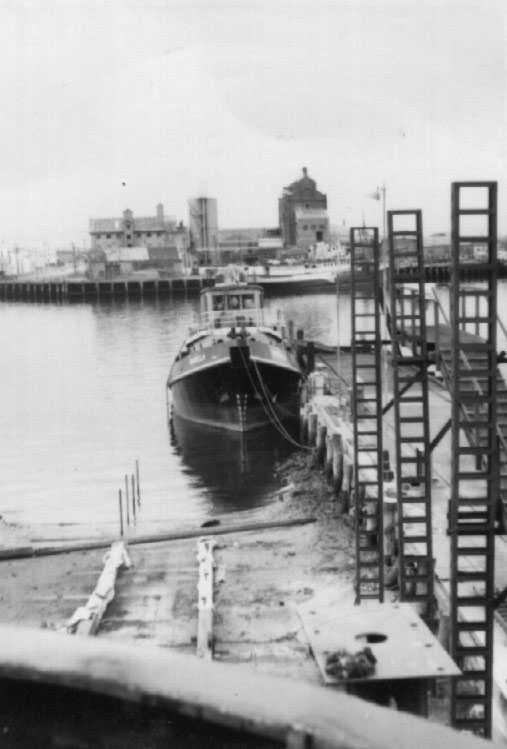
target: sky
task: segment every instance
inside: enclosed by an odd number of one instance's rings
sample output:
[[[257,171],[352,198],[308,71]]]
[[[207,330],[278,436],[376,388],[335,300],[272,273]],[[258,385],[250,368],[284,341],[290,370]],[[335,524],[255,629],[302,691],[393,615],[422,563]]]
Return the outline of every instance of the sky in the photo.
[[[367,196],[385,182],[388,209],[422,208],[425,234],[449,230],[450,183],[454,180],[499,180],[499,229],[507,235],[507,173],[506,168],[507,110],[507,3],[503,0],[351,0],[320,1],[234,0],[0,0],[0,151],[0,248],[18,244],[46,247],[88,244],[88,218],[118,216],[127,207],[139,215],[154,215],[156,203],[163,202],[167,214],[188,222],[187,198],[203,194],[217,198],[220,227],[278,225],[277,201],[283,187],[298,178],[304,165],[326,195],[331,224],[381,224],[380,204]]]

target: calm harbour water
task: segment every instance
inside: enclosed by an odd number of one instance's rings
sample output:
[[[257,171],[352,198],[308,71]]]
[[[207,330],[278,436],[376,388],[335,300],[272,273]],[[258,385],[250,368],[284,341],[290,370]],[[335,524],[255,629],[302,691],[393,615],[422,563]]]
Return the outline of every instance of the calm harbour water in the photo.
[[[170,300],[67,305],[3,303],[0,310],[0,343],[2,354],[0,401],[0,441],[2,473],[1,515],[8,521],[33,524],[41,528],[63,524],[83,533],[90,532],[90,524],[105,532],[117,527],[117,494],[125,473],[133,473],[135,458],[140,461],[143,502],[141,521],[145,527],[169,528],[236,510],[250,510],[269,502],[279,483],[273,472],[276,462],[291,453],[291,447],[272,432],[241,445],[240,440],[192,430],[171,432],[167,418],[165,383],[172,360],[198,308],[198,300]],[[336,342],[336,299],[331,293],[266,299],[266,308],[274,314],[278,308],[311,336],[330,343]],[[348,341],[348,298],[341,299],[343,310],[342,341]]]
[[[279,483],[274,471],[277,462],[289,455],[292,448],[275,433],[256,434],[242,445],[240,439],[193,429],[170,429],[167,417],[165,384],[173,358],[198,308],[198,300],[169,300],[66,305],[5,303],[0,306],[0,342],[2,357],[0,384],[1,515],[8,521],[36,526],[41,533],[53,533],[56,523],[73,536],[97,531],[110,532],[118,528],[117,496],[125,473],[132,474],[136,457],[140,460],[143,501],[140,529],[168,529],[239,510],[249,512],[269,502]],[[335,345],[337,333],[337,303],[333,293],[266,298],[267,315],[274,317],[278,308],[310,337]],[[339,302],[339,333],[341,344],[350,344],[350,297],[344,292]],[[503,281],[499,288],[499,314],[507,315],[507,285]],[[507,350],[507,340],[499,339],[499,347]]]

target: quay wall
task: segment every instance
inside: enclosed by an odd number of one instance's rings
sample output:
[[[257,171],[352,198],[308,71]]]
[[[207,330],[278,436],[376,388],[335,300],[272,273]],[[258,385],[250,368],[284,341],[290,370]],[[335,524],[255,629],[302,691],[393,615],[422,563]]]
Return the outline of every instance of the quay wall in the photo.
[[[102,281],[82,280],[57,280],[25,281],[17,280],[0,282],[0,301],[31,301],[35,302],[44,301],[53,302],[120,299],[137,299],[147,297],[155,298],[176,295],[198,296],[202,289],[214,285],[214,279],[195,276],[167,279],[133,279]]]
[[[167,279],[151,278],[134,278],[103,280],[80,279],[76,280],[49,278],[42,280],[0,279],[0,301],[48,301],[55,302],[93,300],[155,298],[176,295],[198,296],[202,289],[214,285],[216,279],[199,276],[184,276]],[[264,286],[266,292],[280,293],[323,290],[333,292],[336,287],[331,282],[318,288],[311,283],[305,284],[304,280],[275,284],[272,277],[265,285],[260,278],[256,281]],[[450,279],[450,270],[448,264],[435,264],[425,266],[425,282],[447,283]],[[407,283],[415,279],[415,269],[409,267],[400,269],[400,274],[406,277]],[[346,274],[339,277],[339,287],[346,291],[350,285],[350,277]],[[481,271],[480,266],[475,265],[470,268],[469,274],[470,280],[480,276]],[[507,266],[499,265],[499,277],[507,277]],[[365,279],[370,276],[365,268]]]

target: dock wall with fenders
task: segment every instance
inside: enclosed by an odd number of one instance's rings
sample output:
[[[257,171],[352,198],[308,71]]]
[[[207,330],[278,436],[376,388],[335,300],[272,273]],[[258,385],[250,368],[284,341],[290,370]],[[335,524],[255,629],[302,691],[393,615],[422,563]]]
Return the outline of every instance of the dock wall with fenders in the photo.
[[[178,295],[198,296],[202,289],[214,285],[213,279],[195,276],[167,279],[133,279],[102,281],[80,280],[57,280],[23,281],[17,280],[0,282],[0,301],[64,302],[71,301],[155,298],[163,298]]]

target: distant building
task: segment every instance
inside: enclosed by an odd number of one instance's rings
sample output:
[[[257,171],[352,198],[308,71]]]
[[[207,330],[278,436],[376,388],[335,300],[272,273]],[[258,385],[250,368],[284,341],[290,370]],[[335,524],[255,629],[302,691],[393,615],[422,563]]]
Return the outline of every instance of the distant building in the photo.
[[[233,228],[218,230],[218,252],[220,263],[239,262],[256,262],[275,257],[283,247],[278,228]]]
[[[218,223],[217,202],[216,198],[202,197],[193,198],[188,201],[189,221],[189,231],[190,247],[192,252],[205,252],[211,255],[217,252],[218,244]]]
[[[128,208],[120,218],[96,218],[90,219],[91,250],[94,258],[101,257],[107,268],[106,275],[114,275],[115,268],[120,272],[127,272],[129,268],[133,270],[150,269],[165,270],[171,272],[180,272],[190,266],[188,258],[188,238],[186,229],[180,221],[179,225],[174,218],[165,216],[163,205],[159,203],[156,208],[156,215],[149,217],[138,217]],[[129,248],[138,248],[142,253],[142,257],[134,251],[135,257],[129,258]]]
[[[317,190],[315,181],[308,176],[306,167],[304,167],[302,178],[285,187],[279,201],[279,223],[282,240],[285,247],[294,247],[300,250],[306,250],[316,243],[329,241],[329,221],[327,213],[327,196]]]

